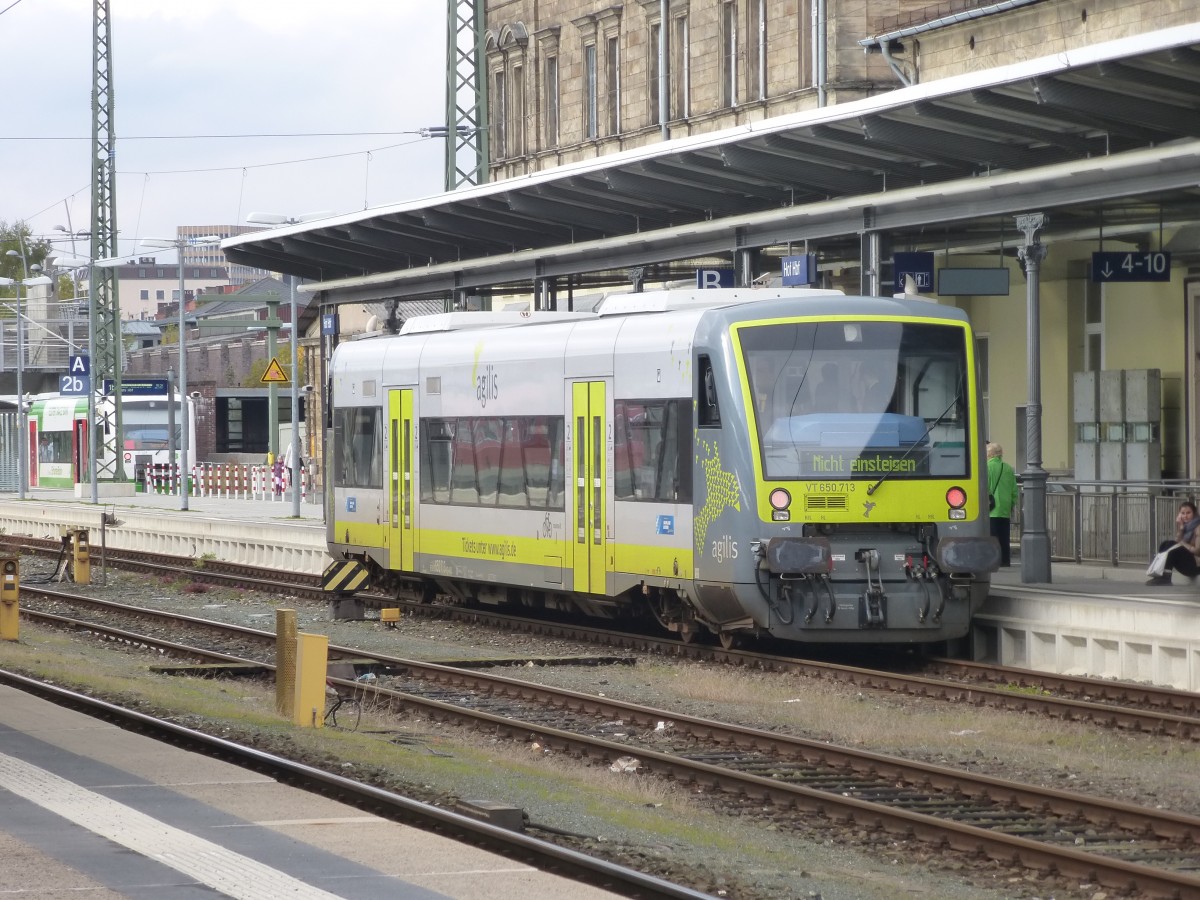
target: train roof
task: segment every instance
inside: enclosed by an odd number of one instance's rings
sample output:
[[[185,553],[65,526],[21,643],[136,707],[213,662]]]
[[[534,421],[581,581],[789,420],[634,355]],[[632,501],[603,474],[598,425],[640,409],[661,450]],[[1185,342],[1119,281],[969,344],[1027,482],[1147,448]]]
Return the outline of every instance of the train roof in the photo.
[[[527,311],[501,311],[455,312],[416,316],[405,321],[398,334],[402,335],[502,327],[510,327],[544,323],[596,318],[596,314],[591,312],[545,311]]]
[[[673,289],[609,295],[600,302],[596,312],[569,311],[498,311],[454,312],[416,316],[405,321],[397,336],[373,334],[357,340],[339,343],[337,350],[354,345],[356,356],[364,353],[364,343],[378,345],[382,354],[388,338],[400,337],[413,338],[460,332],[521,328],[533,325],[568,324],[650,314],[699,313],[709,310],[718,311],[721,319],[728,322],[744,319],[753,304],[756,308],[751,314],[769,317],[802,315],[835,316],[843,315],[896,316],[966,320],[967,314],[956,307],[938,304],[935,300],[914,294],[899,294],[889,297],[845,295],[842,291],[809,288],[758,287],[725,289]]]
[[[615,294],[607,296],[596,307],[597,315],[606,316],[654,312],[666,312],[687,309],[700,309],[715,308],[774,299],[808,299],[816,297],[844,297],[844,291],[828,289],[774,287],[713,289],[687,288]]]

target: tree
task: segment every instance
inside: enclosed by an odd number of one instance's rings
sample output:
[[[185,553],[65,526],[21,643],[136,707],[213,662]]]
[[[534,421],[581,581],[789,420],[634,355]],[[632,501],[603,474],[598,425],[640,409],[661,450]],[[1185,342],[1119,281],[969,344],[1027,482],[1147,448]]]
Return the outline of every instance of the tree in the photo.
[[[45,261],[53,249],[49,241],[39,238],[35,240],[27,223],[19,221],[9,222],[0,219],[0,276],[16,279],[25,278],[25,271],[22,260],[22,251],[24,256],[24,262],[29,266],[36,264],[45,266]],[[17,256],[8,256],[8,250],[17,250]]]

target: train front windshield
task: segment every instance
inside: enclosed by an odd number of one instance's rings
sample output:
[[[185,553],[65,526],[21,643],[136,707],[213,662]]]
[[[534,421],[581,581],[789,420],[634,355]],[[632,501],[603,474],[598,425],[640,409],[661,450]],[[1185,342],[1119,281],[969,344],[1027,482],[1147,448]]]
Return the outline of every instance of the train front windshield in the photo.
[[[965,328],[954,326],[885,321],[827,321],[745,326],[737,330],[752,400],[765,477],[777,480],[798,479],[959,478],[969,476],[969,395]]]

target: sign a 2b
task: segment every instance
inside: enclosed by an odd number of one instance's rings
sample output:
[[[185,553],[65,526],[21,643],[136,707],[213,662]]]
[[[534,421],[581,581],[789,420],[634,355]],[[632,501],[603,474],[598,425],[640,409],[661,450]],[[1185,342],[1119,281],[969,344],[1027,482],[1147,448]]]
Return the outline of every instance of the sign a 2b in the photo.
[[[64,396],[85,396],[91,392],[91,380],[90,375],[83,375],[65,374],[60,376],[60,382],[59,393]]]
[[[90,357],[86,355],[69,356],[69,374],[60,375],[60,384],[59,393],[64,396],[84,396],[91,392],[90,363]]]

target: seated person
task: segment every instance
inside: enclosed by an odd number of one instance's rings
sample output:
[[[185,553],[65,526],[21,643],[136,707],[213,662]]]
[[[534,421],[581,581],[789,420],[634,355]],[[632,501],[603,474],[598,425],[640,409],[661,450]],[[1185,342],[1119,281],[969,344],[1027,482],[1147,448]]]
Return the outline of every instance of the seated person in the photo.
[[[1197,555],[1200,551],[1200,518],[1198,518],[1196,505],[1191,501],[1184,501],[1180,505],[1175,521],[1175,539],[1163,541],[1159,547],[1159,552],[1168,551],[1163,574],[1151,577],[1146,584],[1153,585],[1168,585],[1172,583],[1172,571],[1176,570],[1189,579],[1194,579],[1200,571],[1200,565],[1197,561]]]

